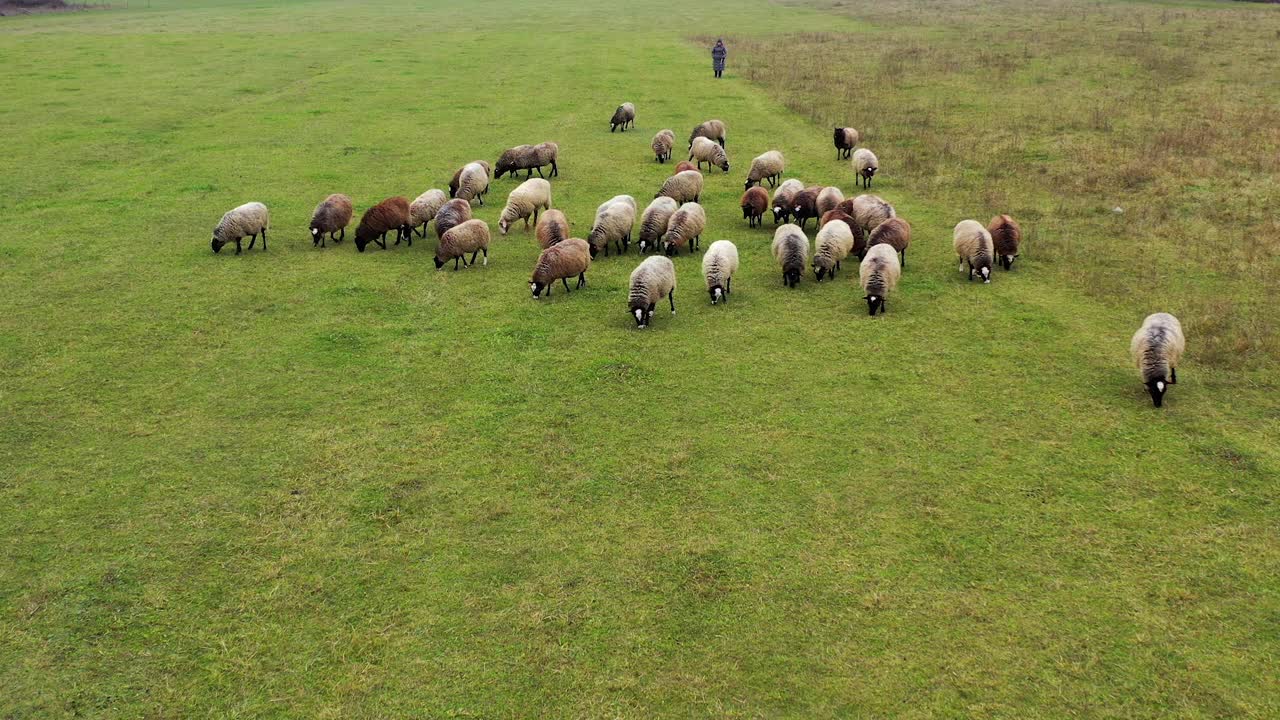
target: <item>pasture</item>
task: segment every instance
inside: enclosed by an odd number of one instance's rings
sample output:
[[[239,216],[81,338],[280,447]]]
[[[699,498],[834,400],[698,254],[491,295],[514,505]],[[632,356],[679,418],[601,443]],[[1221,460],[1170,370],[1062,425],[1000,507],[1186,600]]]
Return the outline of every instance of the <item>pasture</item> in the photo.
[[[109,10],[0,19],[0,301],[0,718],[149,717],[1274,717],[1280,714],[1280,523],[1280,398],[1275,380],[1280,266],[1278,8],[1230,3],[1027,3],[1025,13],[997,3],[545,2],[160,0]],[[455,168],[521,143],[560,143],[554,203],[584,238],[598,203],[624,192],[645,206],[673,166],[655,163],[648,142],[660,128],[675,130],[677,160],[692,126],[711,117],[726,121],[731,172],[706,174],[704,246],[729,238],[743,256],[728,305],[710,306],[695,256],[677,256],[676,309],[639,332],[626,309],[627,278],[640,256],[596,257],[583,290],[533,302],[526,283],[537,252],[531,232],[496,233],[510,178],[498,179],[477,213],[495,232],[487,267],[435,271],[433,238],[357,254],[351,241],[314,250],[306,229],[313,207],[330,192],[350,194],[358,213],[384,198],[446,187]],[[857,194],[849,162],[835,160],[831,124],[854,125],[882,161],[874,186],[914,227],[906,269],[885,315],[869,319],[852,259],[835,281],[785,288],[768,250],[775,226],[749,229],[737,204],[751,157],[772,148],[787,155],[787,176]],[[1019,264],[983,286],[956,272],[951,226],[1005,211],[1021,218],[1028,237]],[[1162,410],[1153,408],[1128,359],[1128,340],[1146,314],[1163,310],[1183,319],[1189,350]],[[210,253],[209,234],[225,210],[252,200],[271,207],[270,250]],[[1008,39],[967,55],[958,38],[994,26]],[[721,34],[730,45],[726,77],[713,80],[707,46]],[[619,102],[636,103],[636,130],[610,134],[608,119]]]

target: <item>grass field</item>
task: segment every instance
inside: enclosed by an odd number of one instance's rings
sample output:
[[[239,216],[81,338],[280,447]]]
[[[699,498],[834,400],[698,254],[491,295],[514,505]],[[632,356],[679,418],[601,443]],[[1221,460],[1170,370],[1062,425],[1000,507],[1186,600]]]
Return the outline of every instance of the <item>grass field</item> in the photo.
[[[970,65],[953,33],[1014,21],[1006,4],[785,5],[761,2],[398,2],[154,1],[148,7],[0,20],[0,301],[0,718],[133,717],[1275,717],[1280,714],[1280,398],[1277,394],[1277,8],[1118,2],[1030,6],[1022,18],[1042,34],[997,45]],[[693,257],[678,257],[677,313],[637,332],[625,309],[626,280],[638,257],[598,259],[586,290],[534,303],[525,284],[537,250],[523,231],[495,241],[487,267],[436,273],[429,240],[388,251],[313,250],[305,227],[315,204],[331,191],[350,194],[358,207],[444,185],[458,165],[520,143],[556,140],[562,149],[554,200],[583,236],[600,201],[625,192],[646,203],[671,168],[653,163],[648,140],[665,126],[679,137],[710,116],[726,120],[732,173],[707,177],[708,243],[728,237],[744,257],[731,304],[710,307]],[[915,227],[907,270],[885,316],[868,319],[851,264],[836,282],[784,288],[768,254],[773,225],[748,230],[737,204],[749,158],[772,147],[788,155],[788,175],[856,191],[829,141],[835,121],[864,128],[885,169],[875,186]],[[1030,237],[1018,268],[986,286],[966,283],[952,261],[950,226],[1004,210],[1024,218]],[[1126,356],[1141,317],[1159,309],[1182,316],[1190,349],[1162,411],[1153,409]],[[253,199],[272,208],[270,251],[212,255],[208,235],[224,210]],[[1172,121],[1204,118],[1196,177],[1180,177],[1176,154],[1151,152]],[[869,85],[835,98],[816,55],[886,93],[873,104]],[[730,38],[729,73],[713,81],[703,37]],[[1097,147],[1126,153],[1087,182],[1074,169]],[[625,99],[638,106],[637,131],[610,135],[608,116]],[[476,215],[494,225],[512,181],[501,179]],[[1002,76],[1018,89],[1013,119],[988,97]],[[993,162],[975,130],[984,127],[1011,162]],[[1152,36],[1115,48],[1139,16]],[[1201,113],[1187,104],[1195,89],[1217,89]],[[1096,14],[1102,31],[1062,36]]]

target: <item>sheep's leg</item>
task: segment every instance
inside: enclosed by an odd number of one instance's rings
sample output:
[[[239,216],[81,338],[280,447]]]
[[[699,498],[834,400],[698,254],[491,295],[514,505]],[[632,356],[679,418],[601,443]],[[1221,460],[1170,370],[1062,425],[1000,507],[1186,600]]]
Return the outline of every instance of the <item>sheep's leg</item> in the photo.
[[[731,293],[731,276],[725,280],[725,292],[726,296]],[[727,296],[726,299],[727,302]]]
[[[255,245],[257,240],[257,234],[255,233],[256,234],[252,235],[250,243],[248,247],[251,251]]]
[[[586,286],[587,282],[585,278],[585,271],[580,273],[578,279],[576,287],[581,288]]]
[[[341,232],[339,238],[338,237],[338,242],[340,242],[345,239],[345,227],[343,227],[342,229],[341,227]],[[425,234],[425,228],[426,226],[424,222],[424,224],[424,236]]]
[[[1170,375],[1169,384],[1176,384],[1177,382],[1176,373],[1176,369],[1171,366],[1170,369]]]
[[[558,166],[555,160],[552,160],[551,165],[552,170],[551,171],[552,176],[558,177]]]
[[[267,250],[267,238],[268,230],[265,226],[261,231],[262,243],[262,250],[265,251]]]
[[[455,270],[456,272],[459,268],[459,261],[461,256],[457,256],[459,257],[455,257]]]
[[[408,246],[412,246],[413,241],[413,237],[412,228],[409,226],[403,226],[402,231],[407,242]]]
[[[670,302],[671,312],[674,315],[676,311],[674,304],[674,290],[669,291],[668,297]]]
[[[905,268],[905,247],[904,249],[900,254],[901,262],[901,266],[904,270]]]
[[[544,177],[541,170],[541,166],[536,166],[536,170],[540,178],[544,178]]]
[[[242,252],[242,248],[241,239],[237,237],[236,242],[237,249],[236,250],[236,255],[240,255]]]
[[[567,293],[571,292],[569,287],[567,283],[567,278],[562,278],[562,283],[564,286],[566,293]]]
[[[470,265],[474,265],[474,264],[479,253],[478,249],[477,251],[473,251],[473,253],[470,261]],[[487,262],[487,250],[486,252],[486,264]]]

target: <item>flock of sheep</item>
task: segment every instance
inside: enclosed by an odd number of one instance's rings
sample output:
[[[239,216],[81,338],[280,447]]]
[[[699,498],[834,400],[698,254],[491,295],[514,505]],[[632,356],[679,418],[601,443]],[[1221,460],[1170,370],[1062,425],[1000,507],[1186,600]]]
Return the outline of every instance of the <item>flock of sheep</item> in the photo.
[[[492,180],[525,171],[525,180],[509,194],[497,225],[504,236],[516,221],[533,222],[540,251],[529,282],[534,300],[550,292],[558,279],[568,293],[571,277],[577,289],[586,285],[586,272],[599,252],[628,252],[639,209],[632,195],[618,195],[599,205],[587,239],[571,238],[567,217],[552,206],[550,177],[558,176],[558,144],[546,142],[506,149],[493,167],[485,161],[468,162],[453,175],[448,192],[431,188],[411,202],[405,197],[390,197],[365,211],[355,231],[355,247],[362,253],[372,243],[386,250],[388,233],[395,232],[395,244],[426,236],[428,223],[435,222],[438,241],[434,259],[437,270],[452,260],[455,269],[472,265],[482,253],[486,266],[491,235],[488,223],[472,216],[472,203],[483,205]],[[807,266],[819,282],[836,274],[850,254],[859,260],[859,279],[870,316],[885,313],[886,299],[901,278],[912,228],[885,199],[867,193],[846,199],[838,186],[806,186],[797,179],[781,180],[787,164],[781,152],[772,149],[752,159],[740,204],[750,228],[762,225],[764,214],[771,209],[776,228],[771,248],[786,287],[797,287]],[[639,252],[662,253],[644,258],[630,275],[627,306],[639,329],[652,322],[656,306],[665,298],[675,314],[676,270],[670,257],[698,251],[708,218],[700,202],[704,184],[703,162],[709,173],[730,171],[724,122],[712,119],[696,126],[688,139],[688,160],[679,162],[640,216]],[[962,272],[990,284],[994,264],[1011,271],[1023,236],[1016,220],[1002,213],[985,225],[967,218],[954,226],[953,244]],[[1176,366],[1186,344],[1178,320],[1165,312],[1148,316],[1131,342],[1131,353],[1155,406],[1160,407],[1168,385],[1176,383]],[[233,242],[239,255],[246,236],[251,250],[260,236],[265,251],[270,214],[263,203],[251,202],[227,212],[214,230],[211,245],[214,252]],[[738,248],[726,239],[709,245],[702,257],[702,272],[712,305],[728,299],[739,264]],[[342,241],[354,211],[349,196],[334,193],[317,205],[309,227],[315,247]],[[838,159],[850,159],[857,183],[868,191],[880,167],[872,150],[857,147],[861,136],[854,128],[837,127],[832,136]],[[652,138],[653,155],[659,164],[672,160],[675,132],[665,128]],[[626,102],[618,107],[610,120],[610,133],[635,127],[635,106]],[[813,249],[804,229],[810,218],[816,222]],[[766,182],[775,188],[772,197],[761,185]]]

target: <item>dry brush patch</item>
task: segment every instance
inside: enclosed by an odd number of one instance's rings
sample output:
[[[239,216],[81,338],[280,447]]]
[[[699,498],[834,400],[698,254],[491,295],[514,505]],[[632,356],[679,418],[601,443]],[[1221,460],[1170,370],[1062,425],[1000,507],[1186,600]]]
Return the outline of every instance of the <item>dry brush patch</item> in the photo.
[[[1167,307],[1184,318],[1194,335],[1197,361],[1224,367],[1273,362],[1280,352],[1280,316],[1273,303],[1280,286],[1280,236],[1273,210],[1280,202],[1280,61],[1269,49],[1280,35],[1280,15],[1274,8],[1035,2],[895,1],[859,4],[817,0],[787,4],[828,9],[866,24],[866,31],[793,33],[729,38],[736,72],[818,126],[855,125],[889,169],[882,178],[947,220],[984,213],[1010,212],[1028,222],[1028,249],[1044,271],[1097,297],[1141,312]]]

